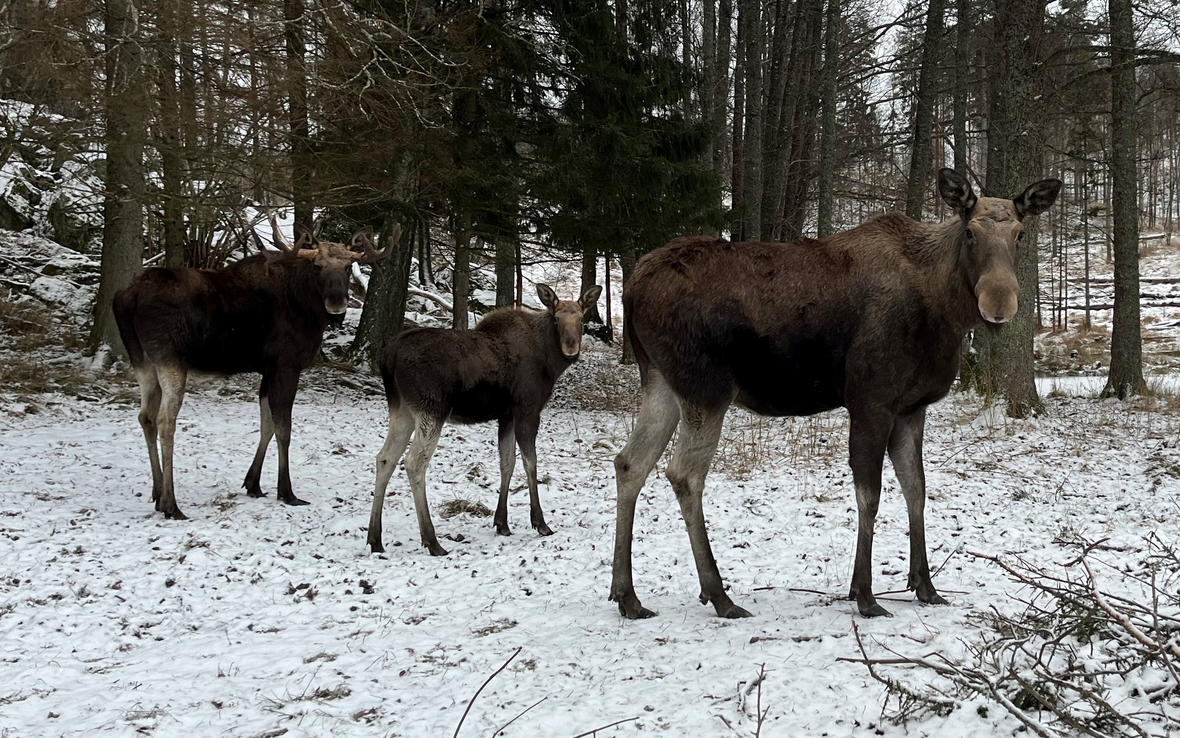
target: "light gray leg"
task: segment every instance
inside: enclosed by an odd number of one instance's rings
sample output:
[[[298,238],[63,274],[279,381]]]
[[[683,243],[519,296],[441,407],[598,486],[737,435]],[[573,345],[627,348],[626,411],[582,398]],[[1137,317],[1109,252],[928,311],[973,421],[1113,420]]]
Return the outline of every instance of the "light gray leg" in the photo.
[[[141,392],[141,406],[138,418],[142,428],[147,446],[152,476],[152,502],[158,504],[163,490],[163,476],[157,444],[158,435],[157,424],[162,394],[155,367],[149,366],[136,368],[135,373]]]
[[[387,436],[376,460],[376,483],[367,536],[367,541],[374,553],[384,552],[382,541],[382,513],[387,487],[400,459],[405,452],[415,425],[414,417],[405,406],[390,407]]]
[[[688,533],[701,586],[700,600],[703,604],[712,603],[718,615],[725,618],[751,617],[749,612],[733,603],[725,592],[723,583],[708,540],[703,510],[703,490],[706,477],[718,444],[724,420],[725,409],[708,411],[682,403],[680,432],[672,459],[667,470],[667,475],[679,502]]]
[[[163,487],[161,496],[157,502],[156,509],[164,513],[166,518],[180,520],[187,518],[178,508],[175,498],[173,465],[176,422],[184,397],[187,375],[182,369],[158,367],[157,374],[161,389],[161,401],[157,422],[160,439],[161,465]]]
[[[511,478],[514,471],[516,456],[516,443],[514,433],[514,426],[512,420],[500,420],[498,438],[500,463],[501,481],[498,504],[495,515],[494,522],[497,534],[507,536],[512,534],[508,524],[507,510],[509,489]]]
[[[935,589],[931,579],[925,540],[924,509],[926,498],[922,451],[924,429],[925,407],[908,415],[897,417],[889,441],[888,452],[906,502],[909,522],[910,554],[910,567],[907,587],[915,591],[920,602],[930,604],[949,604]]]
[[[416,508],[422,542],[433,556],[445,556],[448,552],[439,545],[430,515],[426,494],[425,475],[430,460],[437,446],[443,424],[443,418],[436,419],[425,414],[416,414],[416,430],[406,458],[406,468]]]
[[[642,606],[635,593],[632,572],[632,541],[634,517],[638,496],[646,480],[670,441],[680,419],[680,411],[673,393],[659,373],[652,369],[648,374],[642,390],[641,406],[636,424],[625,446],[614,461],[617,491],[617,512],[611,587],[609,599],[618,603],[620,614],[629,619],[653,617],[655,613]]]

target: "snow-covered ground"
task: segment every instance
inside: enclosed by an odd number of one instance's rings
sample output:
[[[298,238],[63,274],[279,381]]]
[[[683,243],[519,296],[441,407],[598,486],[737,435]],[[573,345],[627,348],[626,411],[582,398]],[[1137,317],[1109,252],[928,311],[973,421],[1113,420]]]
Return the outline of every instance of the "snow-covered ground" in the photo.
[[[903,501],[888,471],[874,559],[875,587],[895,618],[864,621],[846,599],[856,529],[844,414],[772,422],[733,412],[705,497],[712,542],[735,601],[756,614],[751,620],[723,621],[697,602],[698,584],[678,507],[659,466],[642,497],[636,526],[635,563],[638,593],[657,619],[626,622],[607,599],[614,520],[614,458],[632,424],[631,411],[601,412],[555,407],[545,414],[539,443],[541,495],[554,536],[541,539],[529,527],[521,465],[510,505],[511,538],[496,537],[489,518],[438,515],[445,501],[464,498],[494,507],[498,476],[493,427],[447,427],[427,479],[435,523],[451,556],[432,559],[421,546],[403,472],[395,476],[385,513],[386,555],[369,555],[364,545],[375,457],[385,429],[384,400],[369,389],[349,389],[319,368],[296,403],[292,463],[295,491],[313,504],[291,509],[274,500],[274,449],[263,480],[270,497],[250,500],[238,489],[256,441],[257,413],[247,381],[209,382],[189,394],[180,418],[177,457],[178,500],[189,521],[166,521],[151,509],[148,467],[134,404],[51,396],[0,400],[0,735],[450,736],[477,688],[519,648],[519,656],[476,699],[460,735],[487,737],[531,707],[498,736],[572,736],[635,717],[598,735],[754,736],[758,698],[768,712],[760,735],[993,735],[1014,733],[1019,724],[1000,710],[979,712],[969,703],[950,715],[900,727],[880,721],[884,689],[859,665],[836,660],[858,654],[851,627],[857,621],[871,653],[959,653],[979,631],[981,611],[1011,606],[1016,585],[966,552],[1018,552],[1047,564],[1077,556],[1079,536],[1111,539],[1100,561],[1113,568],[1135,559],[1148,532],[1176,538],[1180,416],[1121,403],[1051,396],[1048,416],[1029,422],[1009,421],[971,397],[954,396],[934,407],[927,430],[928,532],[936,582],[952,606],[922,607],[904,592],[908,551]],[[762,664],[769,673],[760,690],[746,692]]]

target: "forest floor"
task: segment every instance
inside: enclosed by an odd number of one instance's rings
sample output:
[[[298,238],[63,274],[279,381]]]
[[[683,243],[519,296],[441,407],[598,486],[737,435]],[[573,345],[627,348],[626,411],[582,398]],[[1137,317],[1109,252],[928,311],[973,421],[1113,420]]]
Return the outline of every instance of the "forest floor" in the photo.
[[[152,511],[148,468],[132,384],[123,378],[93,390],[0,396],[0,735],[315,736],[451,736],[480,685],[519,650],[512,662],[482,690],[463,723],[461,736],[574,736],[622,720],[598,736],[659,734],[688,736],[1011,735],[1022,727],[1007,712],[966,699],[950,714],[897,725],[882,719],[886,693],[862,665],[836,660],[860,656],[852,627],[858,625],[870,655],[961,654],[988,629],[985,613],[1019,609],[1020,587],[974,553],[1023,556],[1048,567],[1075,558],[1086,541],[1109,539],[1093,560],[1101,575],[1135,563],[1150,532],[1172,541],[1180,531],[1180,418],[1169,395],[1123,403],[1091,399],[1089,385],[1066,379],[1044,387],[1048,413],[1036,420],[1014,422],[970,395],[954,395],[933,407],[927,424],[928,536],[934,579],[951,606],[922,606],[905,591],[909,544],[903,500],[888,464],[874,557],[875,588],[894,618],[865,620],[846,599],[855,540],[855,499],[846,462],[847,418],[842,411],[807,419],[766,420],[733,411],[704,498],[712,543],[733,598],[755,617],[725,622],[697,602],[698,582],[679,510],[660,464],[641,497],[636,524],[635,573],[639,596],[659,617],[631,623],[608,601],[615,500],[613,460],[633,422],[634,377],[595,346],[567,376],[544,419],[539,442],[541,496],[554,536],[541,538],[528,526],[528,497],[519,463],[510,502],[511,537],[498,537],[479,509],[444,519],[442,509],[457,500],[495,506],[498,472],[493,427],[447,427],[427,477],[433,516],[449,557],[432,559],[421,546],[404,472],[393,477],[384,518],[386,554],[371,555],[365,544],[375,458],[386,425],[384,402],[371,378],[318,368],[308,372],[295,409],[292,473],[296,492],[313,504],[291,509],[274,500],[275,453],[267,461],[263,499],[248,499],[239,488],[257,438],[255,386],[248,378],[195,383],[180,416],[176,458],[178,500],[189,521],[168,521]]]

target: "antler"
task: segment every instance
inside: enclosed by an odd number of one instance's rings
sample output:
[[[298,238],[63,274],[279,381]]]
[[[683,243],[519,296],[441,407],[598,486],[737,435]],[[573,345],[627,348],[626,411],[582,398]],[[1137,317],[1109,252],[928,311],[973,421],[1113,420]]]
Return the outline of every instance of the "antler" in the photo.
[[[393,251],[401,236],[402,230],[400,224],[397,224],[388,240],[387,247],[380,251],[376,250],[367,232],[359,232],[353,236],[351,245],[355,246],[359,243],[363,245],[364,251],[363,255],[355,254],[355,258],[363,264],[374,264],[385,258]]]
[[[308,249],[303,247],[313,239],[306,229],[302,230],[296,243],[292,244],[284,238],[278,226],[274,212],[270,211],[267,216],[271,224],[274,243],[281,253],[307,258],[314,258],[318,253],[317,248]]]

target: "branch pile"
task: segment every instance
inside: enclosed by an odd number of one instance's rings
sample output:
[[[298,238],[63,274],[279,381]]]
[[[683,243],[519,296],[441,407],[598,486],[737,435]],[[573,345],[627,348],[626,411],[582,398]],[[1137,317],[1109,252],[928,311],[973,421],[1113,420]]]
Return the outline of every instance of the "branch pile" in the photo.
[[[933,714],[946,716],[970,700],[984,716],[989,702],[1004,708],[1036,736],[1164,736],[1180,729],[1180,604],[1177,589],[1180,561],[1174,549],[1152,533],[1140,561],[1125,567],[1104,566],[1095,552],[1113,550],[1101,541],[1086,544],[1081,554],[1067,564],[1044,567],[1017,556],[1007,559],[980,554],[971,554],[997,567],[1021,587],[1013,598],[1020,606],[1008,613],[994,607],[983,616],[984,628],[979,641],[963,643],[967,652],[959,659],[938,652],[912,657],[888,649],[890,658],[871,657],[858,630],[855,634],[862,656],[845,660],[864,664],[873,678],[887,686],[886,717],[899,723]],[[904,682],[899,673],[924,675],[922,682]]]

